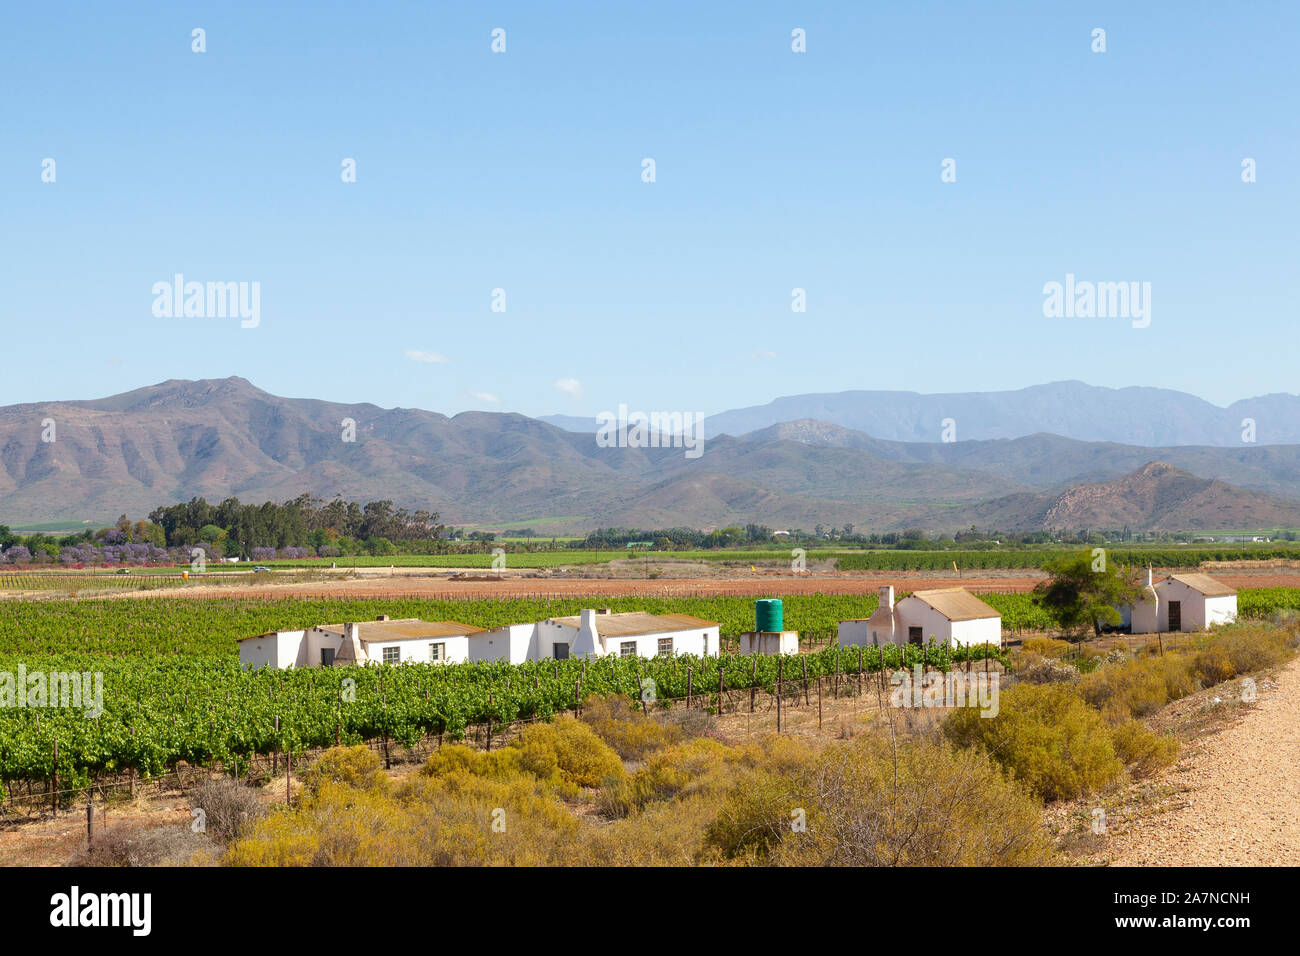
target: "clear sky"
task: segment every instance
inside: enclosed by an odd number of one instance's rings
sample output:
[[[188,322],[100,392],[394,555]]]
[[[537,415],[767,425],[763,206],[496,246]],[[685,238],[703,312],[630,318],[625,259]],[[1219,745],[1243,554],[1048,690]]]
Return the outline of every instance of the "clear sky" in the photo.
[[[0,14],[0,312],[6,349],[0,403],[99,397],[171,378],[242,376],[275,394],[455,411],[471,408],[585,415],[614,408],[719,411],[793,393],[847,389],[998,390],[1063,379],[1178,388],[1217,402],[1297,388],[1300,209],[1300,3],[592,3],[258,2],[8,3]],[[1043,286],[1070,273],[1081,280],[1151,282],[1151,325],[1139,329],[1126,318],[1045,318]],[[242,329],[238,319],[155,317],[153,285],[179,272],[189,281],[260,282],[260,324]],[[793,288],[806,289],[807,312],[791,312]],[[206,30],[206,53],[191,52],[193,28]],[[1242,159],[1255,159],[1257,182],[1242,183]],[[343,159],[356,159],[356,183],[341,181]],[[940,182],[944,159],[955,159],[957,182]],[[791,51],[793,29],[806,30],[806,53]],[[506,312],[491,312],[493,289],[506,290]],[[654,158],[656,182],[642,182],[642,159]],[[506,52],[491,51],[493,29],[505,29]],[[1096,27],[1105,29],[1106,53],[1092,52]],[[41,181],[45,158],[55,159],[55,182]]]

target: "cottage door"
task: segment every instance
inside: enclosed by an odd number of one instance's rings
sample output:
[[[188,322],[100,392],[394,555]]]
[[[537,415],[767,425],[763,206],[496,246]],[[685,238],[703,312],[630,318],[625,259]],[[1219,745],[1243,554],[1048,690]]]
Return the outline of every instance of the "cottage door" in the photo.
[[[331,648],[321,648],[321,666],[325,667],[329,667],[333,666],[335,655],[335,649]]]
[[[921,645],[923,642],[922,631],[922,627],[908,627],[908,640],[910,644]]]
[[[1168,629],[1171,631],[1181,631],[1181,601],[1170,601],[1168,615]]]

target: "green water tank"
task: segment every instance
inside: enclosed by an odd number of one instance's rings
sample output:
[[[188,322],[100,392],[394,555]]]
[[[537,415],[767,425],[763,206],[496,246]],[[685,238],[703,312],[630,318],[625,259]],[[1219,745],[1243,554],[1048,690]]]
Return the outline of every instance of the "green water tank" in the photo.
[[[756,631],[770,633],[783,631],[783,607],[781,599],[760,599],[755,602]]]

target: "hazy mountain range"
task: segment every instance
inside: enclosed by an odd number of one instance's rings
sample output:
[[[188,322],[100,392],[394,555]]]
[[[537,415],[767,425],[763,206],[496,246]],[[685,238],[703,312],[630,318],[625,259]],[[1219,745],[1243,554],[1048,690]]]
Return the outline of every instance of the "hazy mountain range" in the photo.
[[[1091,527],[1176,530],[1300,526],[1300,444],[1229,444],[1203,438],[1246,411],[1226,412],[1192,397],[1153,389],[1097,389],[1069,382],[1016,392],[961,396],[915,396],[918,410],[903,412],[908,393],[848,393],[787,399],[710,419],[762,424],[736,437],[715,432],[699,458],[688,459],[681,448],[601,448],[593,436],[516,414],[466,412],[451,417],[427,411],[276,397],[239,378],[167,382],[99,400],[40,403],[0,407],[0,523],[15,525],[66,519],[103,521],[199,495],[214,501],[233,495],[246,502],[289,499],[304,491],[436,510],[451,524],[528,526],[559,534],[605,525],[710,527],[754,521],[780,528],[852,523],[860,529],[949,531],[973,525],[1006,530]],[[778,407],[868,408],[862,396],[881,395],[894,435],[929,421],[946,402],[958,424],[956,442],[894,441],[817,417],[761,422]],[[1099,433],[1145,426],[1155,440],[1146,446],[1041,433],[970,441],[983,430],[1011,434],[1059,411],[1066,430],[1084,427],[1089,417],[1076,396],[1098,394]],[[1255,410],[1261,443],[1274,434],[1299,434],[1300,398],[1272,396],[1233,405]],[[1168,447],[1174,431],[1202,436],[1203,444]],[[1005,418],[981,420],[997,408],[1009,409]],[[1151,396],[1162,396],[1164,411],[1151,411]],[[345,420],[355,421],[355,440],[347,441]]]
[[[764,405],[724,411],[706,418],[705,436],[742,435],[784,422],[815,420],[864,433],[878,439],[908,442],[941,442],[945,419],[952,419],[957,441],[1014,438],[1044,433],[1085,441],[1106,441],[1154,447],[1193,445],[1232,447],[1242,445],[1243,419],[1254,419],[1258,443],[1300,443],[1300,395],[1274,394],[1241,400],[1223,409],[1188,393],[1150,387],[1104,388],[1072,380],[1001,392],[929,394],[901,391],[850,391],[782,397]],[[572,431],[595,432],[594,418],[554,415],[540,419]]]

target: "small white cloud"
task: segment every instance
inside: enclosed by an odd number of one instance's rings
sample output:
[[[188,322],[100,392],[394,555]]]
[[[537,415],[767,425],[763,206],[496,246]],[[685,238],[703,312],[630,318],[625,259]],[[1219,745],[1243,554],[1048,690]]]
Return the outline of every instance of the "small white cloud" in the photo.
[[[415,361],[425,363],[445,363],[450,361],[447,357],[437,352],[412,349],[406,349],[404,352],[405,356]]]
[[[570,377],[558,379],[554,384],[555,388],[572,396],[576,397],[581,395],[583,389],[580,381],[575,378]]]
[[[487,403],[496,404],[500,403],[500,398],[494,394],[485,392],[471,392],[471,397],[472,397],[479,401]]]
[[[775,351],[763,349],[759,349],[750,354],[751,359],[758,360],[769,360],[777,358],[777,354]]]

